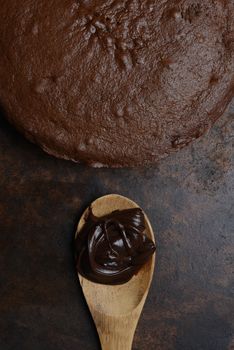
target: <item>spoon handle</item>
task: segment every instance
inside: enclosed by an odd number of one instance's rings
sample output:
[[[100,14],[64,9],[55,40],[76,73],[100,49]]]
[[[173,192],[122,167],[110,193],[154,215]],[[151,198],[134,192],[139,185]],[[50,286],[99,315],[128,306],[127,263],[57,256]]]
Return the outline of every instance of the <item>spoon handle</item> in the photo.
[[[133,339],[135,331],[139,317],[139,315],[136,317],[133,312],[132,314],[125,316],[115,317],[104,315],[99,314],[99,315],[96,314],[94,318],[99,336],[102,348],[102,350],[131,350],[132,346]]]

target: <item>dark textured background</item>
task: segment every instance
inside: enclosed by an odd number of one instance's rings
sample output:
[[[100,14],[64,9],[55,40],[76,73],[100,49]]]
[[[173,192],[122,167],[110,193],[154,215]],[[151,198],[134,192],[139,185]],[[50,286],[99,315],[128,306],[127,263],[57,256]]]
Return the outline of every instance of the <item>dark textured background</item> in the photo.
[[[81,293],[74,268],[72,250],[72,242],[76,224],[84,208],[95,198],[108,193],[117,193],[130,197],[142,206],[152,221],[158,246],[155,276],[145,308],[136,333],[133,350],[217,350],[234,349],[234,187],[233,147],[234,135],[234,103],[227,114],[219,120],[209,133],[185,149],[161,162],[158,166],[150,169],[113,170],[109,169],[93,169],[53,158],[45,154],[37,147],[25,140],[0,116],[0,304],[0,350],[83,350],[100,349],[95,329]]]

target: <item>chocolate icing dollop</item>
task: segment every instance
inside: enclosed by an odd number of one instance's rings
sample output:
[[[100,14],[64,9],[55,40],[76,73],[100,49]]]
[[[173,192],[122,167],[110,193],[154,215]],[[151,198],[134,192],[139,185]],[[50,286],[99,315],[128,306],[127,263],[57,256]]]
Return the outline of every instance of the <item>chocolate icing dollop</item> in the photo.
[[[76,264],[77,270],[81,275],[90,280],[97,283],[115,285],[124,283],[130,280],[148,260],[155,250],[155,243],[144,234],[145,226],[144,212],[139,208],[134,208],[123,210],[117,210],[107,215],[100,217],[95,217],[90,208],[84,225],[77,236],[75,243],[76,259]]]

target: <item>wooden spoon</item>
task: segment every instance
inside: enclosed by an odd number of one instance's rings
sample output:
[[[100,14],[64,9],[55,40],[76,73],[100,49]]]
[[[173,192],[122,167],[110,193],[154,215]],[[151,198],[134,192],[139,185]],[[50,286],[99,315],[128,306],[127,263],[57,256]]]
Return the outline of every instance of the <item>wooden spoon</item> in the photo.
[[[155,262],[155,254],[149,260],[133,278],[128,282],[122,285],[114,285],[116,286],[96,284],[90,281],[78,274],[81,286],[88,305],[97,329],[102,347],[102,350],[131,350],[133,339],[136,327],[142,311],[150,286],[153,274]],[[111,194],[97,199],[91,205],[94,215],[101,216],[108,214],[115,210],[122,210],[130,208],[139,207],[136,203],[125,197],[115,194]],[[154,236],[152,228],[146,214],[145,219],[146,228],[145,232],[154,242]],[[88,207],[83,214],[78,224],[76,235],[77,235],[85,223]]]

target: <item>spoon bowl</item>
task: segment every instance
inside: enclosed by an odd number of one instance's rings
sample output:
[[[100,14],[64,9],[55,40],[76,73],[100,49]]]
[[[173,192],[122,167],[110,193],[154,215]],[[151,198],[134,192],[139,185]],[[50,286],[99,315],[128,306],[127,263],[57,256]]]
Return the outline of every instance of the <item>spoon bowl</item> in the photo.
[[[78,274],[79,279],[83,292],[97,329],[103,350],[130,350],[131,348],[135,330],[151,284],[155,262],[155,256],[154,254],[133,278],[126,283],[121,285],[108,285],[98,284],[90,281]],[[125,197],[115,194],[111,194],[97,199],[91,204],[92,210],[94,215],[100,217],[111,213],[116,210],[122,210],[139,207],[135,202]],[[145,220],[145,234],[154,242],[154,236],[152,228],[146,215],[144,212]],[[84,224],[88,211],[88,207],[83,214],[78,224],[76,235],[77,236]]]

